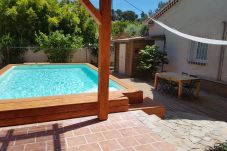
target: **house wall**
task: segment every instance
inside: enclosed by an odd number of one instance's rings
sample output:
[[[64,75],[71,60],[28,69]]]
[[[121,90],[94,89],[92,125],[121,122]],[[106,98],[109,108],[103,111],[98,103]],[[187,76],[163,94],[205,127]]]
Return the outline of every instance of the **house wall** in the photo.
[[[227,21],[227,10],[226,8],[227,4],[227,0],[178,0],[180,1],[158,19],[159,20],[167,25],[185,33],[190,34],[196,36],[204,37],[214,39],[221,39],[223,31],[223,21]],[[169,65],[165,66],[167,71],[184,72],[192,74],[199,75],[207,79],[213,80],[217,80],[218,67],[220,52],[220,46],[212,45],[208,45],[208,54],[207,63],[205,66],[199,65],[189,64],[187,60],[189,56],[189,52],[191,47],[191,41],[180,37],[173,34],[163,29],[157,25],[155,24],[150,26],[149,31],[150,36],[161,35],[165,34],[166,38],[166,50],[168,54]],[[225,57],[222,76],[222,81],[227,82],[227,50],[225,50]]]

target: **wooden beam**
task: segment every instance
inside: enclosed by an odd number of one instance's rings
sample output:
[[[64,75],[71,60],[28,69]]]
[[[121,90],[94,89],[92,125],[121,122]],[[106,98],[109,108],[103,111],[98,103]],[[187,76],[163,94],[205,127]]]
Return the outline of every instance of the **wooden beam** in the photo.
[[[93,5],[90,1],[91,0],[80,0],[81,4],[85,7],[88,12],[94,19],[98,25],[101,25],[102,21],[101,22],[102,19],[101,14],[99,12]]]
[[[110,54],[111,26],[111,10],[112,0],[100,0],[100,13],[102,17],[102,22],[99,26],[99,49],[98,68],[99,79],[98,84],[98,116],[100,120],[104,120],[108,119],[109,107],[108,99],[109,95],[109,89],[108,91],[109,83],[109,76],[110,58]]]

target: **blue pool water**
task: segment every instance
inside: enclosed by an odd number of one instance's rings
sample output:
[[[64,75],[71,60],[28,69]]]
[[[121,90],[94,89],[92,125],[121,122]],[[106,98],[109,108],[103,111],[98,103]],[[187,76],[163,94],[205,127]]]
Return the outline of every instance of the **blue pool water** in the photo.
[[[98,74],[95,70],[84,64],[79,64],[75,65],[34,65],[14,66],[2,75],[0,77],[0,99],[6,99],[27,98],[32,97],[51,96],[58,95],[77,94],[82,93],[97,92],[98,86]],[[111,79],[109,82],[109,90],[112,91],[125,89],[122,87],[113,81]]]

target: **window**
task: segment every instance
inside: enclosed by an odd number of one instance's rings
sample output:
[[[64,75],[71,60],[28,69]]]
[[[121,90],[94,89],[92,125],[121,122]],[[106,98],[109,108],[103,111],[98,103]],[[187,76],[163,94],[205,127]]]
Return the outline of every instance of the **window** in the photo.
[[[206,65],[207,61],[207,56],[208,44],[201,43],[195,42],[194,41],[191,43],[191,47],[189,57],[188,62],[192,64],[205,65]]]

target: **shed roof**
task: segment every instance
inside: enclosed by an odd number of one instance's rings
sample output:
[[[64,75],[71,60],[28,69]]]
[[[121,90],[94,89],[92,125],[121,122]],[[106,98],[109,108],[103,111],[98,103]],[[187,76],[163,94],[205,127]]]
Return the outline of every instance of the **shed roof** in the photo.
[[[131,41],[137,41],[144,40],[142,41],[146,40],[144,41],[158,40],[165,40],[165,35],[157,35],[159,36],[147,37],[133,37],[129,38],[117,39],[112,40],[112,42],[120,42],[125,43]]]

